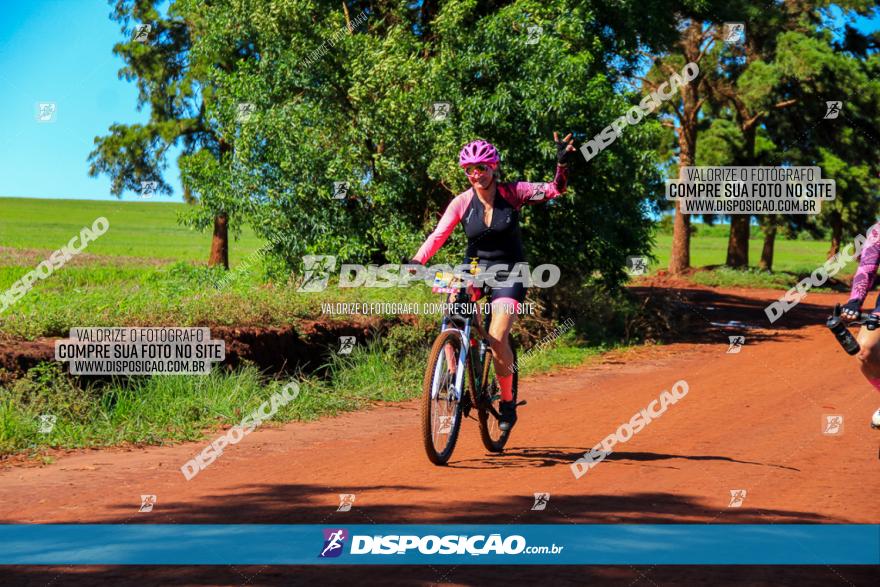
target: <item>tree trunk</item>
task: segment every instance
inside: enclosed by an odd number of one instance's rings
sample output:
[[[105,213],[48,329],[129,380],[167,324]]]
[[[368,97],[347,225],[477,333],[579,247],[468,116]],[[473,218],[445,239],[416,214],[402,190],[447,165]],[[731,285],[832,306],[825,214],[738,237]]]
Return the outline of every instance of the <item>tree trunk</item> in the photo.
[[[839,253],[842,239],[843,226],[842,219],[839,211],[833,211],[830,215],[829,222],[832,228],[831,239],[831,245],[826,257],[829,258]]]
[[[733,268],[749,267],[749,243],[751,214],[736,214],[731,216],[731,227],[728,246],[726,265]],[[744,140],[744,148],[740,165],[751,166],[755,164],[755,141],[757,129],[757,118],[748,118],[744,112],[739,112],[740,125]]]
[[[214,217],[214,227],[208,266],[213,267],[221,264],[225,270],[229,268],[228,255],[228,218],[226,214],[220,214]]]
[[[682,103],[681,114],[677,130],[679,147],[679,176],[682,168],[693,165],[696,157],[697,135],[697,116],[701,106],[699,98],[699,86],[702,76],[698,77],[680,88]],[[675,207],[673,229],[673,240],[668,270],[670,274],[681,274],[690,267],[690,216],[681,213],[681,206],[678,201]],[[683,33],[680,44],[689,61],[694,62],[698,60],[701,53],[702,31],[702,22],[694,20]]]
[[[750,215],[744,214],[738,214],[732,216],[726,263],[727,266],[735,268],[747,267],[749,262],[749,245]]]
[[[769,218],[765,226],[765,234],[762,252],[759,267],[761,270],[772,271],[773,260],[774,254],[775,240],[777,233],[777,226],[775,218]]]
[[[228,216],[224,211],[220,211],[215,214],[212,240],[208,266],[211,267],[222,265],[224,269],[229,269],[228,254],[229,245],[228,234]],[[232,151],[232,147],[228,142],[221,138],[219,141],[220,153],[220,160],[221,164],[227,164],[228,154]]]
[[[687,270],[690,266],[690,217],[680,212],[681,202],[676,202],[674,215],[672,250],[668,269],[670,274],[680,274]]]

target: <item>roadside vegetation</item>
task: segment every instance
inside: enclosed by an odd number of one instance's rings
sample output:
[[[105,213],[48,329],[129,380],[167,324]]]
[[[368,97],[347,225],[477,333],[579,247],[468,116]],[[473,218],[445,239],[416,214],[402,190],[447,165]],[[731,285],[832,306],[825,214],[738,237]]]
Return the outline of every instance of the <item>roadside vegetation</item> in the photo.
[[[45,363],[29,371],[28,375],[0,388],[0,458],[17,453],[38,456],[48,448],[65,449],[122,445],[158,445],[209,438],[218,430],[237,424],[287,381],[261,373],[252,365],[228,372],[219,369],[206,376],[163,376],[120,378],[108,383],[79,384],[54,363]],[[401,342],[412,343],[412,336],[398,336],[355,348],[350,355],[330,355],[324,377],[299,375],[300,392],[296,399],[281,408],[265,426],[273,426],[292,421],[306,421],[359,409],[366,409],[378,402],[397,402],[416,398],[420,393],[428,341],[424,336],[419,344],[401,349]],[[607,347],[586,347],[578,344],[573,335],[567,334],[525,361],[522,370],[524,375],[536,374],[568,366],[577,366],[602,353]],[[54,425],[49,433],[40,433],[41,415],[54,416]]]
[[[75,326],[290,326],[300,320],[349,320],[345,315],[322,314],[321,303],[387,301],[425,303],[441,301],[426,285],[406,288],[340,288],[333,279],[325,292],[298,293],[297,283],[260,251],[262,243],[250,233],[244,234],[229,273],[198,262],[203,236],[175,226],[175,204],[83,203],[5,199],[0,236],[0,290],[4,290],[82,226],[90,223],[107,205],[119,208],[113,214],[129,223],[125,231],[132,244],[117,241],[112,229],[92,245],[84,256],[55,272],[0,316],[0,335],[18,340],[65,335]],[[209,376],[166,376],[119,378],[99,381],[67,376],[58,363],[44,363],[0,387],[0,455],[19,453],[37,455],[49,448],[75,448],[120,445],[149,445],[205,439],[221,428],[233,425],[286,381],[280,374],[266,373],[248,364],[236,370],[218,368]],[[420,394],[424,358],[436,332],[436,321],[426,317],[413,326],[399,325],[345,356],[329,352],[322,370],[297,374],[302,393],[265,425],[331,416],[382,402],[406,401]],[[535,317],[521,319],[515,332],[522,357],[522,376],[582,365],[612,349],[661,340],[644,308],[624,295],[609,296],[594,287],[565,293],[570,302],[555,318]],[[763,287],[786,289],[822,263],[827,245],[820,241],[780,239],[777,243],[777,272],[719,267],[702,268],[686,277],[698,284],[723,287]],[[723,227],[698,225],[692,243],[695,265],[721,265],[726,245]],[[662,225],[656,228],[651,274],[663,267],[670,237]],[[56,416],[52,432],[40,433],[40,415]],[[537,352],[526,351],[547,335],[553,341]],[[574,326],[558,336],[560,323],[571,316]],[[137,243],[169,243],[167,250]],[[28,223],[37,223],[39,230],[27,230]]]

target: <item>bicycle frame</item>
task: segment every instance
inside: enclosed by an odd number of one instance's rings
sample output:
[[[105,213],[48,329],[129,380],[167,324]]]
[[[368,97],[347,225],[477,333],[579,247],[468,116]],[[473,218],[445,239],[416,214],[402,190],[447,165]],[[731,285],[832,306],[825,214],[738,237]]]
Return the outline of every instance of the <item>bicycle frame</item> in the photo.
[[[483,362],[485,358],[486,346],[482,341],[489,337],[485,328],[479,320],[473,321],[474,316],[450,316],[446,315],[441,322],[441,332],[450,329],[458,331],[461,341],[461,349],[457,358],[456,378],[454,389],[457,401],[461,401],[464,390],[465,364],[469,365],[468,374],[474,384],[482,386],[481,376],[473,370],[478,367],[481,375]],[[480,352],[473,357],[467,362],[468,354],[471,350],[471,337],[474,325],[481,339]],[[435,370],[431,393],[432,398],[436,398],[439,392],[440,370],[443,364],[438,360]],[[483,315],[487,325],[491,314],[488,312]],[[462,328],[456,328],[456,321],[463,321]]]

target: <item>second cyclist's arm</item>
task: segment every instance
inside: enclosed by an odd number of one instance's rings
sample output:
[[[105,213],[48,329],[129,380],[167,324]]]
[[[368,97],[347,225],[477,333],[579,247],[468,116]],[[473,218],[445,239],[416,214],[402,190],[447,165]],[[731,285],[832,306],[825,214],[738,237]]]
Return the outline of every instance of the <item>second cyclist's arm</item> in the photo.
[[[852,288],[850,296],[850,300],[857,300],[861,303],[865,300],[874,283],[880,263],[880,224],[876,224],[869,230],[865,244],[861,251],[860,263],[852,281]]]

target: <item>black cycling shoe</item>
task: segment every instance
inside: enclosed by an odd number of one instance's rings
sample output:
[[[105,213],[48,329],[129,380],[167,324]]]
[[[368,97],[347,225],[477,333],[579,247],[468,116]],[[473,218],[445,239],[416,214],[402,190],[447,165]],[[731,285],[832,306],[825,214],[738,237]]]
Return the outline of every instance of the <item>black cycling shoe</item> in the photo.
[[[505,432],[510,430],[514,425],[517,419],[516,410],[516,403],[513,401],[501,401],[500,403],[499,426],[500,430]]]

